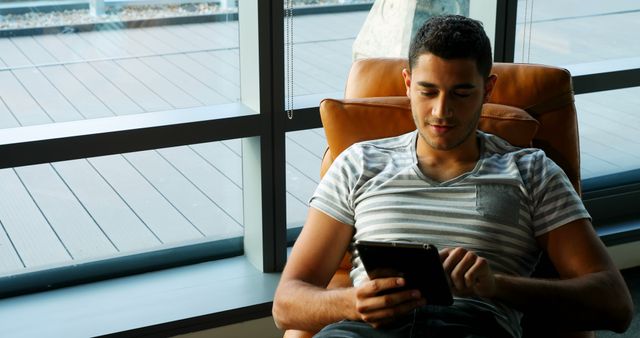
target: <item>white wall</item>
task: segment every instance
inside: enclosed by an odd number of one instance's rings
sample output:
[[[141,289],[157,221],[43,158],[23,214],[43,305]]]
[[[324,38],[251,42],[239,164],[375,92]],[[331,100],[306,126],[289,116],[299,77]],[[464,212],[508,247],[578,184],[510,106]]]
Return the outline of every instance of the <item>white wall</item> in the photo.
[[[608,247],[607,248],[608,251],[616,265],[620,269],[625,269],[640,266],[640,242],[637,241]]]
[[[211,329],[178,336],[177,337],[183,338],[247,338],[251,337],[270,338],[282,338],[283,332],[276,328],[276,327],[271,316],[263,318]]]

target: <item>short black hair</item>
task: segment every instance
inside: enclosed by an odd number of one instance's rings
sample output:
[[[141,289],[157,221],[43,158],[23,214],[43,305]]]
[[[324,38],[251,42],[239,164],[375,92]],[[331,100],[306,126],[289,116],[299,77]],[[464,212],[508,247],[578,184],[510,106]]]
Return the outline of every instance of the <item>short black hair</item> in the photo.
[[[411,43],[409,50],[409,65],[410,69],[415,65],[419,56],[426,53],[430,53],[441,58],[448,59],[471,59],[475,61],[479,73],[485,78],[489,77],[492,66],[492,55],[490,42],[481,22],[473,19],[458,15],[445,15],[443,16],[435,16],[426,21],[416,33]]]

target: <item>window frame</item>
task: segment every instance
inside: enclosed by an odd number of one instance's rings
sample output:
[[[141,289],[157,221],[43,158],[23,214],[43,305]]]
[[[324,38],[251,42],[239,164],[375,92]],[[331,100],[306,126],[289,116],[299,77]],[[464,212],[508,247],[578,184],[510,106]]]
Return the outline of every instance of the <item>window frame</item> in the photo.
[[[114,154],[238,138],[249,138],[243,145],[249,148],[248,154],[243,156],[243,177],[251,182],[245,197],[245,216],[255,210],[259,211],[247,227],[243,243],[210,242],[196,250],[199,245],[171,248],[174,259],[170,262],[154,261],[153,253],[129,257],[140,259],[136,269],[129,269],[126,273],[136,273],[238,255],[242,249],[253,265],[262,272],[281,272],[286,261],[287,248],[299,234],[300,229],[286,229],[285,138],[287,132],[321,127],[318,103],[306,98],[302,106],[293,110],[293,119],[288,119],[285,112],[284,1],[240,0],[239,13],[242,103],[200,108],[186,114],[172,116],[164,112],[0,130],[0,168],[4,168]],[[611,220],[638,219],[629,196],[640,196],[640,176],[635,172],[618,174],[595,181],[584,180],[584,201],[592,213],[598,229],[604,229]],[[630,87],[640,85],[640,68],[627,68],[623,66],[612,70],[602,69],[573,75],[575,94]],[[498,0],[496,13],[495,62],[512,62],[514,54],[517,0]],[[106,273],[91,276],[79,274],[74,277],[46,282],[23,289],[16,288],[5,296],[110,278],[123,275],[115,269],[124,262],[121,258],[104,261]],[[618,244],[635,240],[640,232],[640,225],[603,236],[606,244]],[[248,44],[256,47],[248,52],[243,50]],[[62,269],[60,274],[70,275],[67,270]],[[162,249],[156,254],[162,258]]]
[[[249,224],[245,224],[245,237],[233,239],[174,247],[98,261],[29,272],[24,274],[0,278],[0,286],[6,287],[0,297],[7,297],[161,269],[245,254],[258,270],[264,272],[282,271],[286,258],[286,230],[278,224],[285,224],[285,152],[284,111],[284,54],[283,1],[241,0],[239,4],[239,16],[242,102],[181,110],[180,114],[159,112],[4,129],[0,130],[0,169],[30,165],[201,143],[243,138],[243,157],[244,203],[260,211],[257,218],[251,213]]]

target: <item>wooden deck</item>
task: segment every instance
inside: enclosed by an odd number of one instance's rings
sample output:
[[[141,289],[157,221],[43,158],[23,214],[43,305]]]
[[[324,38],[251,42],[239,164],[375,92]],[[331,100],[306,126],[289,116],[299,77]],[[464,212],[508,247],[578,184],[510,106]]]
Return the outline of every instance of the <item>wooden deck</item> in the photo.
[[[87,260],[206,239],[226,238],[241,235],[243,230],[241,159],[241,140],[225,141],[0,170],[0,194],[11,197],[0,199],[0,276],[81,260]],[[0,128],[6,128],[221,104],[239,101],[238,31],[237,22],[180,25],[121,30],[5,38],[0,41]],[[351,60],[351,44],[366,15],[366,11],[326,16],[309,16],[295,22],[298,30],[305,34],[296,35],[294,96],[341,91]],[[322,130],[309,130],[287,134],[287,226],[300,226],[306,215],[306,203],[318,181],[320,157],[326,145]],[[334,29],[316,30],[321,21],[326,28],[326,19]],[[328,55],[316,64],[314,55]]]
[[[224,141],[0,170],[0,254],[0,276],[81,260],[88,260],[206,239],[214,239],[242,235],[242,209],[241,140]],[[0,128],[4,128],[204,106],[239,101],[237,22],[228,22],[8,38],[0,40]],[[588,177],[639,166],[637,133],[640,125],[640,118],[634,114],[640,103],[640,90],[633,89],[578,96],[583,156],[583,176]],[[294,96],[342,91],[351,59],[351,46],[367,12],[305,16],[295,19],[294,84]],[[318,181],[320,157],[326,146],[321,129],[287,133],[287,226],[301,226],[306,214],[306,203]]]

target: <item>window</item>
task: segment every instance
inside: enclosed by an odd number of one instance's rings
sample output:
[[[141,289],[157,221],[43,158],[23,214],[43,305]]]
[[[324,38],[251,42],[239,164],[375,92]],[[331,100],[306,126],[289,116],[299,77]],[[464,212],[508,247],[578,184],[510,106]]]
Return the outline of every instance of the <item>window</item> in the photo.
[[[361,1],[330,1],[321,6],[304,6],[285,1],[285,11],[289,16],[285,17],[285,89],[286,100],[287,114],[291,128],[298,131],[287,133],[286,141],[287,183],[287,222],[289,243],[295,238],[306,217],[307,203],[319,180],[319,170],[326,143],[322,129],[297,130],[321,126],[317,120],[317,106],[324,97],[342,98],[352,60],[363,57],[407,57],[409,35],[405,44],[388,34],[392,28],[397,35],[415,29],[415,25],[405,19],[410,16],[417,24],[431,15],[449,13],[467,15],[482,21],[490,37],[494,41],[496,21],[496,2],[460,0],[455,1],[443,1],[432,9],[423,1],[413,13],[408,3]],[[311,123],[309,115],[315,116],[315,120]]]
[[[568,1],[559,3],[550,1],[527,1],[518,2],[518,22],[516,32],[515,61],[549,64],[567,68],[575,75],[589,75],[620,71],[623,64],[638,66],[637,57],[640,50],[635,49],[636,45],[633,33],[640,8],[638,4],[625,1],[611,1],[604,4],[598,1]],[[633,101],[635,90],[630,89],[597,93],[589,93],[599,90],[616,88],[612,82],[609,88],[577,88],[580,92],[576,99],[580,129],[583,178],[587,179],[592,177],[630,170],[640,167],[640,161],[632,154],[623,160],[620,157],[622,153],[633,153],[636,146],[629,136],[637,122],[625,102]],[[608,149],[618,149],[614,152],[604,151]],[[616,130],[615,136],[610,132]]]
[[[581,167],[583,182],[583,197],[596,225],[600,232],[614,232],[619,238],[638,230],[637,214],[633,205],[639,193],[637,184],[640,180],[640,159],[637,155],[637,143],[634,136],[639,122],[634,112],[638,93],[640,66],[639,50],[633,32],[637,30],[640,7],[638,3],[626,1],[577,1],[519,0],[517,6],[517,20],[515,34],[514,61],[556,65],[568,69],[572,74],[578,115],[581,150]],[[614,226],[624,220],[625,227],[611,231],[607,229],[610,224]]]
[[[229,20],[225,13],[215,13],[213,5],[201,4],[204,9],[199,10],[192,4],[176,6],[139,5],[132,2],[128,5],[112,4],[107,7],[100,16],[91,16],[88,9],[69,9],[62,3],[56,6],[41,6],[16,3],[5,11],[14,12],[5,15],[6,28],[1,31],[0,45],[3,51],[0,61],[0,89],[5,110],[10,113],[0,127],[11,127],[193,108],[239,101],[238,40],[238,20]],[[193,15],[204,15],[200,12],[207,12],[207,22],[193,23]],[[46,27],[53,21],[64,26]],[[192,16],[174,16],[185,11]]]
[[[79,264],[91,265],[95,261],[108,259],[115,260],[130,255],[221,240],[235,244],[235,251],[242,247],[237,238],[243,237],[243,212],[240,140],[222,141],[112,155],[4,169],[0,170],[1,190],[3,196],[14,196],[0,200],[0,237],[3,261],[1,275],[16,275],[58,268]],[[3,293],[16,286],[14,282],[3,286]],[[82,271],[74,273],[76,277],[84,275]],[[223,255],[221,247],[217,254]]]
[[[334,1],[325,6],[311,6],[289,1],[212,1],[209,8],[201,1],[175,0],[176,11],[168,17],[151,17],[146,15],[172,2],[162,0],[152,7],[147,0],[137,9],[154,7],[135,19],[125,17],[122,2],[94,1],[106,5],[103,9],[82,4],[68,9],[121,14],[108,20],[100,15],[78,25],[58,20],[51,28],[40,24],[26,28],[17,28],[20,12],[59,13],[67,3],[53,1],[46,6],[32,2],[2,2],[0,12],[0,187],[5,195],[14,196],[0,205],[0,282],[4,288],[11,278],[14,284],[2,296],[58,285],[243,254],[262,272],[279,271],[285,264],[287,243],[294,240],[306,215],[306,203],[317,182],[320,161],[325,145],[318,112],[318,102],[325,97],[341,97],[353,53],[352,46],[372,6],[372,1]],[[575,17],[565,20],[545,14],[556,11],[555,3],[536,1],[532,20],[523,22],[526,1],[474,1],[455,1],[470,16],[481,20],[494,41],[496,60],[505,61],[517,56],[523,45],[530,62],[556,63],[536,58],[554,54],[534,48],[546,40],[536,36],[536,28],[556,24],[615,18],[615,24],[603,20],[602,25],[633,25],[636,9],[612,3],[611,8],[593,2]],[[558,63],[573,70],[579,110],[595,112],[592,118],[602,118],[603,107],[617,110],[628,129],[636,122],[631,110],[639,76],[628,77],[639,69],[632,43],[624,43],[625,50],[587,59],[570,59],[576,52],[565,52]],[[584,182],[639,168],[615,160],[614,167],[594,167],[588,153],[600,146],[611,146],[597,131],[604,121],[596,119],[584,125]],[[116,217],[115,206],[119,206],[139,231],[137,246],[126,247],[111,237],[103,219]],[[40,243],[53,242],[39,265],[18,254],[26,243]],[[41,229],[20,233],[22,219],[37,219]],[[629,154],[634,144],[622,142],[623,135],[607,136],[621,142],[614,148]],[[79,234],[96,240],[94,247],[76,239]],[[634,183],[609,180],[608,188]],[[101,275],[92,274],[87,264],[100,267]],[[611,196],[606,190],[598,190],[598,198]],[[90,203],[101,190],[106,195]],[[77,257],[83,264],[66,264]],[[288,22],[285,13],[293,13],[293,21]],[[625,35],[631,28],[615,28]],[[76,225],[66,221],[72,214]]]
[[[286,139],[286,151],[287,165],[286,169],[287,199],[287,229],[293,229],[302,226],[306,218],[308,206],[308,202],[320,180],[320,166],[324,152],[327,146],[326,139],[322,128],[317,128],[300,131],[288,132]]]
[[[244,253],[245,225],[261,227],[262,215],[258,214],[258,221],[245,217],[244,204],[253,205],[264,197],[252,193],[261,185],[260,159],[261,135],[265,134],[259,111],[241,103],[239,30],[238,9],[228,2],[179,1],[151,3],[91,1],[91,5],[60,2],[39,3],[14,1],[2,3],[0,22],[0,149],[3,156],[0,185],[6,198],[0,207],[0,240],[2,251],[0,278],[4,295],[89,279]],[[20,287],[25,278],[40,280],[38,286]],[[245,56],[247,69],[259,61],[251,56]],[[244,100],[252,101],[257,94],[245,89]],[[158,258],[169,250],[178,253],[167,260]]]
[[[636,136],[640,131],[640,119],[635,113],[640,93],[639,87],[605,91],[576,95],[576,107],[578,112],[581,149],[581,164],[583,181],[596,177],[631,171],[640,168],[640,155],[637,151],[639,144]]]
[[[324,97],[342,97],[347,75],[352,61],[352,45],[360,29],[368,14],[372,1],[330,1],[321,5],[305,5],[296,1],[290,2],[285,1],[285,13],[290,15],[284,20],[285,58],[285,91],[288,120],[293,126],[311,116],[315,117],[315,127],[319,127],[317,106]],[[286,137],[286,180],[287,194],[286,201],[288,238],[290,243],[294,240],[306,218],[309,200],[319,181],[320,162],[326,147],[324,132],[321,128],[287,132]]]
[[[515,62],[527,62],[548,64],[562,66],[616,59],[637,58],[639,51],[633,32],[640,16],[640,6],[637,2],[615,0],[604,3],[596,0],[580,1],[518,0],[517,24],[515,34],[516,41],[514,58]]]

